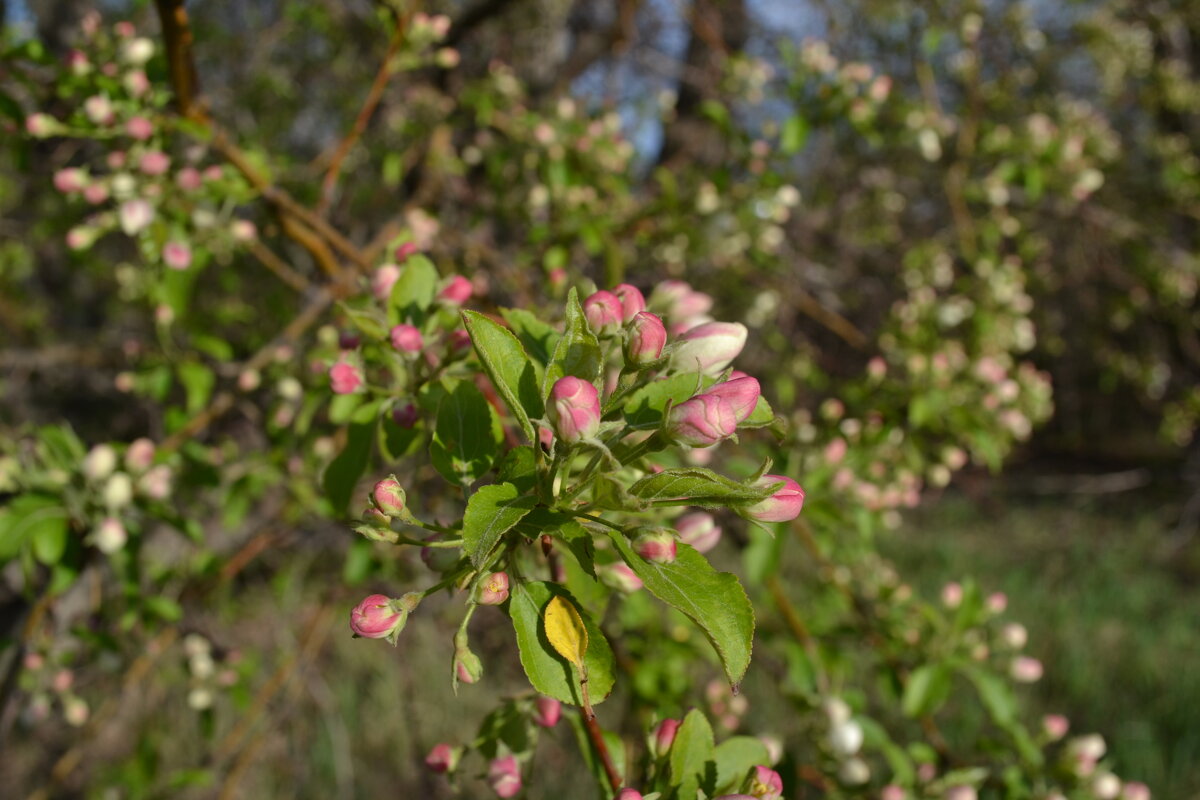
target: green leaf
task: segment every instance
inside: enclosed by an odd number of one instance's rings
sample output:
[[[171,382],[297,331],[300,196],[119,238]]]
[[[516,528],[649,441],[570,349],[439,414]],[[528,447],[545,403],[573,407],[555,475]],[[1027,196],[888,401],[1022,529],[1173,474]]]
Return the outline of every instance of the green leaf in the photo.
[[[934,713],[946,700],[951,692],[952,672],[945,663],[923,664],[911,673],[906,684],[901,704],[903,713],[910,717],[919,717]]]
[[[542,623],[543,612],[552,598],[558,596],[568,599],[580,611],[588,637],[589,646],[584,661],[588,671],[590,700],[596,706],[610,694],[614,683],[614,657],[610,646],[598,626],[564,587],[552,582],[525,582],[514,584],[508,606],[517,640],[521,663],[533,687],[540,693],[577,706],[582,704],[579,681],[574,667],[556,652],[547,638]]]
[[[761,486],[751,486],[740,483],[705,468],[693,467],[687,468],[669,469],[644,477],[633,484],[629,490],[631,494],[644,500],[655,501],[682,500],[681,504],[707,506],[740,505],[755,503],[771,495],[774,490],[773,485]]]
[[[35,554],[42,563],[53,563],[42,558],[43,554],[50,555],[61,536],[63,549],[66,543],[67,513],[58,498],[42,495],[25,494],[13,499],[4,510],[0,510],[0,563],[20,552],[26,542],[34,541]],[[43,540],[41,553],[37,551],[37,540]]]
[[[466,487],[471,485],[489,470],[498,451],[503,435],[498,415],[479,390],[469,381],[456,382],[439,404],[431,452],[432,463],[446,479]]]
[[[389,300],[388,317],[390,322],[397,324],[411,321],[416,325],[423,317],[425,312],[433,303],[439,278],[437,270],[428,258],[420,254],[414,254],[407,259],[402,267],[400,275],[392,289]]]
[[[348,422],[365,399],[365,395],[357,394],[340,394],[334,396],[330,402],[328,414],[330,422],[336,425],[342,425]]]
[[[553,326],[541,320],[530,312],[522,309],[503,308],[499,311],[529,355],[543,366],[549,364],[554,348],[554,343],[559,335]]]
[[[556,381],[564,377],[573,376],[589,382],[595,382],[600,375],[603,358],[597,337],[591,331],[579,301],[576,289],[572,287],[567,298],[565,328],[555,347],[553,355],[546,370],[542,388],[542,397],[547,399]]]
[[[501,480],[515,485],[523,493],[531,493],[535,490],[537,483],[536,457],[532,445],[523,445],[511,449],[503,455],[496,468]]]
[[[635,511],[645,509],[649,503],[632,495],[626,488],[623,482],[618,479],[603,474],[598,476],[592,488],[591,501],[594,506],[601,509],[620,511]]]
[[[715,792],[719,794],[732,793],[738,790],[749,771],[756,765],[767,765],[770,761],[770,755],[762,741],[756,738],[747,736],[735,736],[724,741],[715,749],[716,775]]]
[[[464,516],[462,533],[465,551],[477,568],[482,566],[502,535],[509,530],[527,514],[537,503],[536,497],[522,494],[518,488],[509,482],[482,487],[469,498]]]
[[[544,407],[538,390],[534,365],[517,339],[510,331],[484,315],[469,310],[463,312],[464,323],[485,370],[530,442],[536,442],[536,433],[530,420],[543,417]]]
[[[701,711],[693,709],[685,717],[678,729],[669,753],[669,783],[676,790],[670,796],[676,800],[691,800],[699,796],[699,790],[703,789],[709,797],[713,794],[717,778],[717,767],[713,733],[709,722]]]
[[[1017,719],[1017,701],[1011,687],[1008,683],[992,673],[969,664],[959,666],[959,670],[975,686],[981,701],[993,721],[1000,727],[1008,729]]]
[[[624,414],[627,423],[644,428],[655,428],[661,424],[667,403],[675,405],[683,402],[705,387],[707,382],[698,373],[681,373],[666,379],[654,381],[631,394],[625,404]]]
[[[780,149],[787,155],[796,154],[804,145],[809,135],[809,127],[806,121],[799,114],[794,114],[785,121],[781,132]]]
[[[186,392],[186,406],[188,414],[194,414],[201,410],[208,401],[216,380],[215,375],[211,369],[201,363],[186,361],[179,364],[176,369],[178,377]]]
[[[341,515],[345,512],[358,480],[366,469],[374,441],[380,401],[373,401],[360,407],[354,412],[351,423],[348,428],[347,443],[341,452],[327,467],[323,477],[323,487],[336,513]]]
[[[340,308],[347,315],[354,326],[364,335],[374,340],[384,340],[388,338],[389,328],[384,320],[379,317],[375,312],[353,308],[341,302]]]
[[[753,643],[754,621],[753,608],[737,577],[729,573],[717,572],[705,558],[687,544],[677,544],[677,560],[668,564],[648,561],[637,555],[625,535],[614,532],[608,536],[622,557],[653,595],[662,601],[682,612],[701,628],[718,654],[731,685],[737,685],[748,667]]]
[[[775,419],[775,415],[769,403],[766,398],[760,395],[756,404],[755,408],[748,418],[739,425],[740,428],[759,428],[771,425]]]

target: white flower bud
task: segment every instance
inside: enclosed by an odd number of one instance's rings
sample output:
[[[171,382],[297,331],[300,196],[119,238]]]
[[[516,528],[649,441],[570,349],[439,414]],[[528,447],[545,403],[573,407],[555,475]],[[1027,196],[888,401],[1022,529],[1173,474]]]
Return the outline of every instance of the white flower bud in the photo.
[[[119,471],[110,477],[103,490],[103,498],[107,507],[112,510],[118,510],[127,506],[131,502],[133,495],[133,484],[129,475]]]

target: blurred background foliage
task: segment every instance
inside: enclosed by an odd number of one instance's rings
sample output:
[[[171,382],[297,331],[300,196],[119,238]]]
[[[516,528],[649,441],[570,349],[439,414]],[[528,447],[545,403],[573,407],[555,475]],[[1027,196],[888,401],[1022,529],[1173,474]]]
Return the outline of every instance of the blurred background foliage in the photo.
[[[1108,738],[1115,768],[1168,798],[1200,796],[1197,659],[1200,371],[1197,226],[1200,219],[1200,8],[1196,4],[1085,0],[1066,3],[874,0],[476,0],[406,3],[199,0],[189,4],[199,105],[272,188],[265,192],[202,125],[171,114],[172,70],[161,49],[144,65],[150,88],[106,87],[122,113],[154,120],[154,144],[199,170],[218,167],[197,193],[163,190],[154,225],[127,237],[115,209],[97,210],[54,185],[59,171],[80,166],[104,178],[112,137],[78,111],[102,79],[71,61],[96,10],[161,42],[153,3],[7,0],[0,96],[6,135],[0,154],[0,427],[7,528],[0,577],[0,770],[25,792],[98,797],[110,786],[129,796],[356,796],[445,791],[414,766],[434,741],[467,737],[489,701],[448,691],[435,612],[414,620],[399,650],[362,646],[343,635],[342,611],[368,586],[412,584],[422,564],[353,541],[319,479],[343,444],[345,420],[327,411],[326,366],[355,321],[342,307],[318,303],[329,260],[294,236],[271,191],[312,209],[378,265],[396,237],[412,241],[443,270],[469,276],[484,306],[554,307],[570,284],[683,280],[715,297],[714,317],[745,322],[752,334],[742,362],[792,426],[775,454],[806,486],[816,547],[835,562],[863,567],[878,549],[926,597],[968,574],[986,591],[1006,591],[1048,673],[1028,698],[1031,712],[1061,713]],[[101,557],[89,537],[113,503],[79,468],[93,444],[149,438],[172,479],[140,484],[124,524],[138,547]],[[840,581],[789,538],[772,568],[847,663],[859,658],[826,591]],[[795,678],[793,657],[764,644],[747,681],[748,728],[803,742],[807,730],[770,690]],[[664,689],[688,652],[630,638],[664,673],[618,689],[700,703],[703,669]],[[562,730],[543,747],[534,796],[577,795],[575,750]],[[525,687],[507,632],[475,624],[494,686]],[[944,737],[973,729],[979,711],[955,700],[944,714]],[[163,269],[165,242],[191,242],[195,270]],[[35,111],[69,123],[49,137],[19,135]],[[410,496],[431,489],[431,471],[408,459]],[[306,307],[321,329],[276,337]],[[446,32],[413,25],[415,11],[452,20]],[[735,557],[745,539],[723,545],[716,561],[743,572]],[[17,543],[15,520],[53,521]],[[248,241],[235,224],[249,219],[259,235]],[[381,459],[366,470],[387,473],[398,459]]]

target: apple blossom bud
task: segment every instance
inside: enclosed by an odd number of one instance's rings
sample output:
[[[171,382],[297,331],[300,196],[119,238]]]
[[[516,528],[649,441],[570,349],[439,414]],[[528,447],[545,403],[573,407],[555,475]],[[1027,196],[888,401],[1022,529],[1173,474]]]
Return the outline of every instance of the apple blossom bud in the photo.
[[[782,482],[784,485],[777,489],[771,496],[740,510],[741,515],[762,522],[783,522],[795,519],[801,512],[805,498],[805,492],[797,482],[785,476],[767,474],[756,480],[752,486],[763,487]]]
[[[230,233],[235,241],[244,243],[254,241],[257,237],[257,230],[255,225],[251,220],[235,219],[230,224]]]
[[[659,359],[665,346],[667,337],[666,330],[660,318],[649,312],[641,311],[636,313],[630,322],[624,349],[624,358],[628,365],[641,367],[650,364]]]
[[[348,331],[343,331],[338,334],[338,347],[342,350],[353,350],[358,348],[361,342],[361,338],[356,332]]]
[[[550,393],[550,403],[547,409],[547,414],[558,438],[564,442],[573,443],[596,436],[600,425],[600,406],[597,390],[591,383],[573,376],[567,376],[556,381]]]
[[[51,135],[60,128],[59,122],[47,114],[39,113],[30,114],[25,120],[25,129],[28,134],[36,138],[45,138]]]
[[[743,376],[713,385],[704,392],[708,395],[719,397],[729,402],[733,411],[737,423],[744,422],[754,411],[760,396],[760,388],[757,380],[748,376]]]
[[[643,800],[643,796],[640,792],[633,788],[625,787],[620,790],[614,800]]]
[[[612,294],[618,298],[622,309],[622,319],[624,323],[629,323],[641,312],[646,309],[646,302],[640,290],[629,284],[620,284],[612,290]]]
[[[154,134],[154,126],[152,121],[146,117],[142,116],[135,116],[126,121],[125,126],[125,130],[126,134],[135,139],[141,141],[147,140]]]
[[[385,302],[389,299],[392,289],[400,275],[400,267],[395,264],[384,264],[374,272],[371,282],[372,292],[376,299]]]
[[[864,732],[861,726],[853,720],[849,720],[831,727],[828,738],[830,749],[840,757],[847,757],[855,754],[861,749],[864,737]]]
[[[74,727],[80,727],[85,724],[89,716],[89,707],[86,701],[76,696],[72,695],[63,699],[63,716],[65,721],[70,725]]]
[[[748,788],[751,795],[762,800],[780,800],[783,792],[782,780],[778,773],[768,767],[761,765],[756,765],[750,779]]]
[[[604,290],[599,290],[584,300],[583,309],[590,327],[599,336],[605,336],[613,334],[622,326],[623,311],[621,302],[616,295]]]
[[[171,468],[163,464],[152,468],[143,475],[138,484],[139,491],[148,498],[161,501],[167,499],[171,491]]]
[[[137,65],[145,64],[153,56],[155,47],[154,42],[148,38],[140,37],[125,41],[121,48],[121,56],[126,62]]]
[[[155,214],[154,210],[147,201],[140,199],[133,199],[122,203],[118,210],[118,215],[121,228],[128,235],[133,236],[146,228],[153,221]]]
[[[186,192],[196,191],[203,186],[203,179],[200,172],[193,167],[187,166],[180,170],[176,175],[176,183],[180,188]]]
[[[678,729],[682,722],[676,719],[666,718],[659,722],[654,731],[651,746],[651,751],[656,758],[663,758],[667,756],[674,741]]]
[[[958,608],[962,603],[964,592],[963,587],[958,582],[949,582],[943,586],[941,594],[941,602],[947,608],[952,610]]]
[[[390,339],[393,347],[400,352],[408,354],[415,354],[420,352],[424,345],[422,334],[416,327],[408,324],[399,324],[390,329]]]
[[[956,785],[948,788],[943,795],[943,800],[977,800],[977,792],[973,787],[965,785]]]
[[[1043,675],[1044,669],[1042,664],[1038,659],[1026,656],[1019,656],[1013,660],[1010,669],[1010,675],[1016,681],[1023,683],[1031,683],[1039,681]]]
[[[1129,782],[1125,784],[1121,793],[1121,800],[1150,800],[1151,794],[1149,787],[1145,784],[1140,782]]]
[[[149,176],[158,176],[163,174],[170,168],[170,158],[163,151],[151,150],[143,154],[139,161],[139,169],[145,174]]]
[[[107,507],[112,510],[118,510],[125,507],[132,501],[133,493],[133,484],[130,476],[122,472],[116,472],[108,480],[103,491],[103,498]]]
[[[713,800],[758,800],[753,795],[739,793],[735,794],[728,794],[719,796]]]
[[[371,494],[377,508],[384,514],[388,516],[398,516],[404,512],[406,505],[406,493],[398,480],[393,476],[376,483]]]
[[[381,594],[375,594],[367,597],[351,610],[350,626],[354,634],[359,637],[375,639],[387,638],[402,629],[407,620],[408,612],[400,607],[390,598]]]
[[[394,252],[394,257],[397,263],[403,264],[409,258],[418,252],[417,245],[411,241],[406,241],[399,245]]]
[[[721,538],[722,532],[711,515],[705,512],[694,512],[683,516],[675,522],[675,529],[678,533],[681,541],[691,546],[700,553],[706,553],[712,550]]]
[[[456,307],[463,305],[471,296],[473,292],[473,286],[468,279],[460,275],[454,275],[444,284],[438,294],[438,299],[449,306]]]
[[[643,558],[649,561],[668,564],[674,562],[676,558],[676,538],[671,532],[663,530],[649,530],[637,536],[633,543],[634,550]]]
[[[89,204],[98,205],[106,201],[109,196],[109,190],[103,183],[91,183],[83,188],[83,197]]]
[[[57,191],[64,194],[71,194],[81,192],[88,183],[87,173],[81,168],[65,168],[56,171],[53,177],[53,183]]]
[[[95,545],[102,553],[112,554],[121,550],[127,542],[128,538],[127,532],[120,520],[114,517],[106,517],[97,528],[92,538]]]
[[[540,695],[535,701],[535,710],[532,716],[533,722],[542,728],[552,728],[556,726],[561,716],[561,703],[556,699]]]
[[[478,585],[477,602],[481,605],[501,605],[509,598],[510,582],[509,577],[506,572],[493,572]]]
[[[360,516],[362,520],[368,523],[366,527],[384,529],[390,529],[391,520],[390,517],[376,506],[367,506],[362,512]],[[375,539],[374,531],[365,532],[358,531],[369,538]]]
[[[131,442],[125,453],[124,460],[125,466],[130,472],[141,473],[152,465],[155,454],[155,444],[148,438],[142,437]]]
[[[1119,778],[1110,772],[1104,772],[1097,775],[1092,779],[1091,786],[1092,793],[1097,800],[1116,800],[1121,792],[1121,783]]]
[[[429,770],[436,773],[446,773],[455,771],[461,756],[461,751],[444,743],[439,743],[434,746],[426,757],[424,763]]]
[[[986,600],[986,606],[988,610],[994,614],[1001,614],[1006,610],[1008,600],[1006,594],[1002,592],[996,592],[989,595]]]
[[[880,794],[880,800],[907,800],[907,794],[903,788],[896,784],[888,784],[881,789]]]
[[[440,68],[445,69],[452,69],[460,64],[461,56],[458,50],[454,48],[447,47],[436,50],[435,57],[435,61]]]
[[[464,329],[457,329],[450,332],[449,337],[449,343],[452,351],[462,351],[470,348],[472,344],[469,333]]]
[[[723,396],[701,393],[671,408],[664,422],[663,431],[672,441],[691,447],[709,447],[734,434],[738,423],[737,413],[733,405]]]
[[[511,798],[517,795],[522,790],[522,782],[520,768],[514,756],[508,755],[493,759],[488,766],[487,780],[493,791],[501,798]]]
[[[340,360],[330,368],[329,373],[332,391],[337,394],[351,394],[356,392],[363,386],[363,378],[359,369],[354,365]]]
[[[482,676],[483,670],[482,664],[479,658],[465,646],[459,646],[456,650],[453,665],[454,672],[458,682],[470,685],[477,683]]]
[[[81,463],[81,467],[84,475],[91,480],[101,480],[110,476],[117,466],[117,456],[115,451],[109,444],[100,444],[93,447],[86,455]]]
[[[1057,741],[1063,738],[1069,730],[1070,726],[1069,720],[1065,716],[1056,714],[1051,714],[1043,717],[1042,722],[1042,729],[1046,736],[1052,741]]]
[[[409,402],[407,403],[402,403],[393,408],[392,413],[392,418],[396,425],[405,429],[412,429],[420,418],[417,407],[413,403]]]
[[[1000,632],[1001,639],[1008,647],[1014,650],[1019,650],[1024,648],[1027,643],[1028,635],[1026,628],[1022,624],[1015,622],[1004,625]]]
[[[162,253],[164,261],[169,268],[177,270],[185,270],[192,264],[192,252],[190,248],[186,243],[175,241],[171,241],[164,245]]]
[[[711,322],[694,327],[682,334],[671,360],[672,370],[688,372],[696,371],[715,376],[726,368],[741,352],[744,347],[748,332],[745,326],[739,323]]]
[[[612,564],[596,566],[596,572],[602,583],[612,588],[625,593],[631,593],[639,590],[644,586],[642,582],[628,565],[619,562]]]

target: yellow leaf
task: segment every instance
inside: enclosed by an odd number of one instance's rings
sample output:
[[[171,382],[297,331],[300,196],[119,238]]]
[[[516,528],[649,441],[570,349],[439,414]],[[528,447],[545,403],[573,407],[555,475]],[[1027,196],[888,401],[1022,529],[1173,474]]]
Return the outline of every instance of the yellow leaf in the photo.
[[[588,646],[588,636],[582,617],[572,603],[557,595],[551,599],[546,608],[543,619],[547,637],[554,649],[567,660],[582,670]]]

